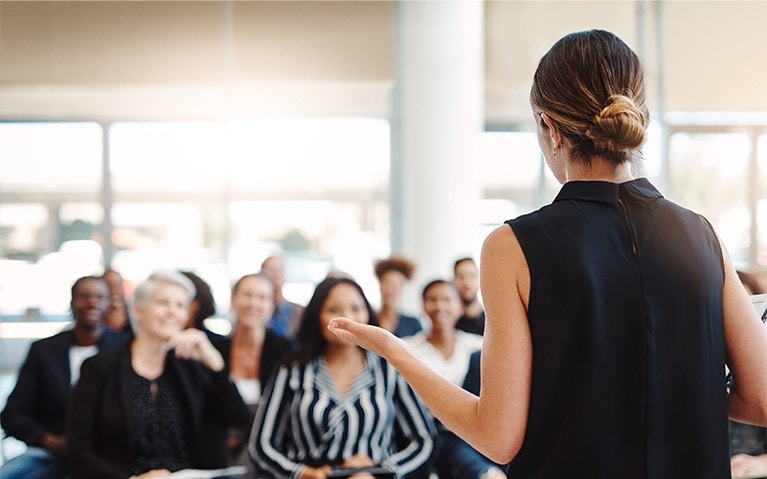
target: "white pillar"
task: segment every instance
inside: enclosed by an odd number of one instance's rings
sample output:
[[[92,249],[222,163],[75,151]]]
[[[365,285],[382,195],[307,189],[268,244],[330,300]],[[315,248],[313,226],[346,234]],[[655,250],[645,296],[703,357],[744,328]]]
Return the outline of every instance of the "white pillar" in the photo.
[[[477,205],[482,195],[475,170],[474,147],[478,135],[484,128],[484,14],[482,0],[461,1],[397,1],[397,79],[393,97],[392,134],[392,225],[392,250],[413,257],[418,267],[413,283],[417,294],[425,282],[436,277],[452,277],[452,263],[459,256],[469,255],[478,250],[475,233],[478,227]]]

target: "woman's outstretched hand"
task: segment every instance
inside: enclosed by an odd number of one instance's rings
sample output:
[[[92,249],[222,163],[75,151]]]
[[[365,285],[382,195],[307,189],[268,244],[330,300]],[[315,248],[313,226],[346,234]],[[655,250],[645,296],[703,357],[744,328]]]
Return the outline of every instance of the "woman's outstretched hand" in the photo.
[[[381,327],[359,323],[350,319],[343,317],[336,317],[329,322],[328,329],[334,334],[341,339],[348,342],[353,343],[363,348],[386,358],[392,347],[398,344],[401,340],[388,331]]]

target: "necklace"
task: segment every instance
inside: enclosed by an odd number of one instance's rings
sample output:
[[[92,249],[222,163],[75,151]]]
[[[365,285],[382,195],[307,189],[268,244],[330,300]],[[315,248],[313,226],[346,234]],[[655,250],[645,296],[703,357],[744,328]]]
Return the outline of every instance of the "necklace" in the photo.
[[[247,355],[242,354],[244,355],[239,355],[239,358],[242,365],[248,368],[251,368],[255,366],[256,360],[255,356]]]
[[[231,342],[232,375],[241,378],[246,378],[257,377],[261,358],[260,354],[263,346],[263,331],[250,331],[236,330]]]
[[[234,356],[238,363],[244,367],[249,369],[253,368],[257,365],[258,361],[258,356],[253,352],[245,352],[240,350],[240,348],[236,348],[234,351]]]

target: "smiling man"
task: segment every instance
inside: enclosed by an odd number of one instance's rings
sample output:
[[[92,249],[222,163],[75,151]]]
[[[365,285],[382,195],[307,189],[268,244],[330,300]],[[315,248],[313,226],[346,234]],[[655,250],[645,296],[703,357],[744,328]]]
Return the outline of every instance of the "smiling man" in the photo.
[[[109,305],[109,292],[107,284],[102,278],[87,276],[77,279],[73,285],[70,305],[73,319],[73,326],[53,336],[33,342],[28,354],[19,372],[16,384],[7,401],[0,418],[5,433],[22,441],[28,446],[27,451],[3,464],[0,474],[4,479],[27,478],[37,479],[60,478],[67,474],[63,459],[66,443],[64,432],[71,389],[79,378],[80,366],[85,359],[120,343],[121,339],[106,328],[104,318]]]

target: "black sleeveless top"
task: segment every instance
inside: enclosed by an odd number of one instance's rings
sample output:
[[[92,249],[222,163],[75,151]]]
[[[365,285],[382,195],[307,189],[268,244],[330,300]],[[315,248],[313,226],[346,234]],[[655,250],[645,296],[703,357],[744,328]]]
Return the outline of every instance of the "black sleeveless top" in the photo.
[[[730,478],[722,300],[724,277],[721,248],[710,224],[702,217],[665,200],[645,178],[621,184],[605,182],[567,182],[553,203],[537,211],[506,222],[513,228],[528,262],[531,280],[528,314],[532,337],[533,355],[530,411],[524,444],[508,469],[508,478],[651,478]]]

